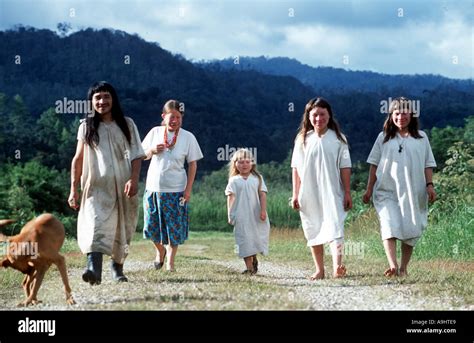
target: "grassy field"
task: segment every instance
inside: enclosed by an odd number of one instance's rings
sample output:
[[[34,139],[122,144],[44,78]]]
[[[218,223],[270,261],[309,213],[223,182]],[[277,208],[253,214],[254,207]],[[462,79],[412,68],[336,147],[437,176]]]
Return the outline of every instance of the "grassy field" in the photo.
[[[386,265],[385,258],[371,253],[378,248],[370,248],[362,254],[349,254],[344,257],[348,272],[346,279],[331,279],[331,260],[328,255],[325,261],[329,277],[321,281],[312,282],[306,279],[312,272],[312,261],[301,230],[285,229],[272,229],[270,255],[260,258],[261,272],[252,278],[241,274],[245,264],[234,255],[234,239],[232,233],[216,231],[191,232],[190,238],[179,250],[176,262],[177,272],[156,271],[152,267],[154,250],[150,242],[144,240],[137,234],[132,244],[131,253],[125,265],[125,271],[131,281],[125,284],[116,284],[110,280],[108,261],[104,261],[103,284],[92,287],[82,281],[80,276],[86,260],[78,251],[76,241],[68,239],[62,250],[66,256],[73,293],[78,303],[73,309],[148,310],[241,310],[348,309],[473,309],[474,262],[449,259],[426,259],[415,256],[411,265],[410,275],[406,278],[385,279],[382,275]],[[13,309],[23,297],[21,286],[22,275],[14,270],[0,270],[0,309]],[[34,309],[65,309],[59,274],[54,266],[48,273],[38,296],[45,302]],[[348,235],[348,244],[361,241]],[[363,243],[371,245],[371,240]]]
[[[179,250],[176,262],[177,273],[153,270],[154,249],[151,243],[143,240],[138,231],[132,243],[130,255],[125,264],[125,271],[131,282],[124,284],[116,284],[110,280],[108,261],[104,261],[103,284],[94,288],[80,280],[86,258],[80,253],[75,240],[75,216],[62,218],[70,234],[62,249],[66,256],[73,294],[78,304],[71,309],[150,310],[293,310],[297,309],[350,310],[418,310],[474,309],[474,218],[473,179],[465,175],[452,176],[448,173],[434,177],[440,199],[430,207],[429,225],[415,248],[407,278],[386,279],[383,275],[387,263],[379,232],[379,223],[373,207],[361,203],[364,175],[354,178],[353,207],[346,218],[344,261],[349,273],[345,279],[331,279],[331,257],[326,255],[327,279],[311,283],[307,277],[313,273],[313,263],[300,226],[299,214],[288,206],[291,185],[288,160],[285,165],[264,165],[261,169],[268,186],[268,213],[272,225],[269,256],[261,257],[259,273],[251,278],[241,274],[245,264],[234,254],[234,240],[231,227],[226,223],[227,212],[224,191],[227,180],[226,169],[212,173],[196,183],[191,200],[191,227],[190,238]],[[14,309],[23,297],[21,286],[22,274],[10,269],[0,269],[0,309]],[[45,302],[34,309],[70,309],[64,305],[61,282],[57,270],[53,267],[47,274],[38,297]],[[140,221],[144,215],[140,206]],[[137,225],[140,231],[142,222]]]
[[[346,220],[344,262],[349,272],[345,279],[331,279],[331,258],[326,254],[327,279],[314,282],[307,280],[314,267],[301,228],[298,214],[288,206],[289,189],[269,181],[268,210],[272,225],[269,256],[260,258],[261,264],[259,274],[250,278],[241,274],[245,264],[234,254],[234,239],[231,228],[225,221],[226,215],[225,198],[221,185],[226,183],[223,171],[198,185],[192,197],[190,238],[179,250],[176,262],[177,273],[153,270],[154,249],[151,243],[142,239],[139,231],[133,239],[130,255],[125,264],[125,271],[130,280],[127,284],[116,284],[110,280],[108,260],[104,259],[103,285],[92,287],[80,279],[86,261],[73,238],[68,238],[63,246],[74,296],[78,304],[71,309],[149,310],[297,310],[301,309],[346,310],[417,310],[474,309],[474,212],[469,192],[462,197],[451,197],[430,206],[429,225],[415,249],[407,278],[386,279],[383,275],[387,263],[379,233],[378,220],[373,207],[361,204],[361,191],[353,192],[354,205]],[[14,309],[23,297],[21,286],[22,274],[10,269],[0,269],[0,309]],[[45,302],[34,309],[70,309],[64,304],[59,272],[53,266],[47,275],[38,296]],[[276,182],[284,182],[275,177]]]

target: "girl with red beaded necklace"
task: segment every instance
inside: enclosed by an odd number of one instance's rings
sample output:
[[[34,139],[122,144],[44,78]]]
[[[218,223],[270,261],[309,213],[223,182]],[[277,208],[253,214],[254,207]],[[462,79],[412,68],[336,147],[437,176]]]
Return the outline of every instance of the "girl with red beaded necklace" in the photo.
[[[169,100],[164,104],[162,116],[163,120],[162,126],[154,127],[147,135],[141,144],[147,156],[146,159],[152,159],[148,170],[144,198],[144,238],[152,240],[156,250],[156,257],[154,263],[155,269],[160,270],[163,266],[167,257],[166,270],[175,272],[174,261],[178,246],[188,238],[189,225],[188,212],[188,204],[197,169],[197,161],[203,157],[198,143],[194,135],[181,127],[184,114],[184,104],[174,100]],[[187,175],[184,166],[186,161],[188,165]]]

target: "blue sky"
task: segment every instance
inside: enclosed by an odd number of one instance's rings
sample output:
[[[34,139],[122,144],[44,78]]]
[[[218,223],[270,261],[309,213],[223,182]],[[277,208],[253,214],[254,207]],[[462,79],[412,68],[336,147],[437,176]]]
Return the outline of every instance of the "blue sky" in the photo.
[[[158,42],[161,47],[174,53],[179,53],[191,60],[204,60],[240,56],[281,56],[293,58],[312,66],[330,66],[356,70],[367,70],[391,74],[438,74],[454,78],[473,78],[474,60],[473,53],[474,47],[473,36],[474,1],[470,0],[315,0],[309,1],[263,0],[245,1],[227,0],[174,1],[144,0],[0,0],[0,29],[5,30],[19,24],[55,30],[58,22],[69,22],[75,30],[89,27],[98,28],[112,28],[138,34],[147,41]]]

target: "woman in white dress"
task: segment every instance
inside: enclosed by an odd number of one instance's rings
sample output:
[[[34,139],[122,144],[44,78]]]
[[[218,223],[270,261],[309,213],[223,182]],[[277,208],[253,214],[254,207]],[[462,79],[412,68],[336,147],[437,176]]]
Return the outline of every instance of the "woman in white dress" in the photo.
[[[299,211],[305,236],[310,247],[315,265],[315,272],[309,279],[315,280],[324,278],[324,255],[323,244],[330,243],[333,262],[333,277],[343,277],[346,273],[346,269],[342,262],[342,258],[344,231],[344,221],[348,210],[352,208],[352,201],[350,189],[351,161],[346,138],[341,132],[337,123],[334,119],[331,107],[327,101],[321,98],[314,98],[309,101],[305,108],[299,132],[296,138],[291,162],[293,181],[292,207]]]
[[[227,196],[228,218],[228,223],[234,226],[234,232],[238,256],[243,258],[247,269],[242,274],[254,275],[258,270],[258,265],[257,254],[260,253],[264,255],[268,255],[270,225],[266,210],[266,198],[267,188],[263,179],[256,169],[256,163],[251,153],[248,149],[240,149],[234,153],[229,164],[229,180],[225,192]]]
[[[378,136],[367,160],[370,167],[367,189],[363,197],[363,202],[368,204],[373,193],[373,202],[379,218],[383,243],[389,266],[384,275],[388,277],[399,275],[403,276],[407,275],[407,268],[415,245],[427,226],[428,200],[432,202],[437,199],[432,180],[433,169],[436,165],[428,138],[424,132],[418,130],[418,121],[417,114],[412,111],[411,101],[402,97],[393,100],[389,108],[389,112],[384,124],[384,130]],[[400,267],[397,262],[396,245],[396,239],[401,240],[401,256]]]
[[[138,130],[132,119],[124,116],[115,90],[109,83],[102,81],[94,84],[89,90],[88,98],[92,103],[94,114],[86,117],[79,127],[77,149],[71,165],[71,189],[68,201],[71,208],[79,209],[77,229],[78,243],[82,252],[87,255],[87,266],[82,276],[83,280],[93,285],[101,283],[103,254],[111,256],[112,279],[121,282],[128,280],[123,273],[123,263],[128,254],[130,242],[138,221],[138,181],[142,159],[145,155],[142,149]],[[79,197],[79,183],[82,192]]]

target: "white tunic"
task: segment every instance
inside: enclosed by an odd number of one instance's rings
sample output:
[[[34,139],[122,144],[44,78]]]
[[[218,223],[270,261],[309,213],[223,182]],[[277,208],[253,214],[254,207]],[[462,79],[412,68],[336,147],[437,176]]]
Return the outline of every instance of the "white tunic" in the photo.
[[[128,253],[128,246],[136,229],[138,217],[138,195],[128,199],[124,192],[125,184],[131,177],[131,163],[134,159],[141,158],[145,156],[142,148],[138,131],[132,119],[126,117],[131,136],[131,145],[128,141],[115,121],[109,123],[101,122],[98,129],[99,141],[98,146],[84,145],[83,163],[81,181],[81,203],[78,218],[78,243],[82,253],[99,252],[112,256],[113,260],[122,264]],[[86,125],[84,121],[80,126],[78,132],[78,140],[85,141]]]
[[[301,182],[298,199],[300,207],[300,215],[304,232],[308,246],[320,245],[335,240],[342,240],[344,235],[344,222],[347,213],[344,209],[344,191],[339,169],[352,167],[348,146],[337,138],[335,131],[329,129],[321,138],[313,131],[307,132],[305,146],[303,146],[301,138],[296,141],[292,156],[291,167],[297,169]]]
[[[260,220],[260,201],[258,193],[258,188],[259,180],[257,176],[251,175],[246,179],[239,175],[230,178],[225,191],[226,195],[235,194],[235,199],[229,215],[234,222],[234,234],[238,250],[238,254],[240,258],[251,256],[260,253],[266,255],[268,252],[270,225],[268,215],[265,221]],[[261,191],[268,192],[262,177]]]
[[[383,144],[384,132],[379,134],[366,162],[377,166],[376,179],[373,195],[373,202],[379,217],[381,229],[382,239],[395,238],[403,241],[407,244],[414,246],[427,226],[428,200],[426,188],[425,168],[437,167],[427,136],[423,131],[419,131],[422,138],[416,139],[412,137],[403,138],[397,133],[396,137]]]

